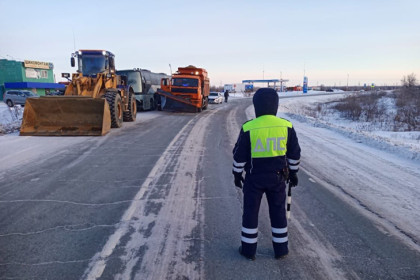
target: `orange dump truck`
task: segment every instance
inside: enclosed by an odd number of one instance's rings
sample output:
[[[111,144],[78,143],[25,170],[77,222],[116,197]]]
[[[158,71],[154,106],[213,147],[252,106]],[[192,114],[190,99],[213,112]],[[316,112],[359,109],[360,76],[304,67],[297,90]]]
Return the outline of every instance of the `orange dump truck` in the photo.
[[[198,112],[207,109],[210,89],[209,79],[206,70],[202,68],[197,68],[191,65],[186,67],[179,67],[177,72],[172,75],[170,79],[166,78],[161,80],[161,89],[156,90],[160,97],[160,102],[158,99],[158,109],[179,111]]]

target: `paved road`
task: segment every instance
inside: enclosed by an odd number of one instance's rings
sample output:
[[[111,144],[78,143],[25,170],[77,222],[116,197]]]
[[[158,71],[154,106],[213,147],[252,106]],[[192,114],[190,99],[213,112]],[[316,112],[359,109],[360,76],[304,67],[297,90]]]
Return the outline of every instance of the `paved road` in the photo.
[[[107,135],[69,146],[63,151],[45,161],[41,160],[20,166],[14,174],[9,173],[0,179],[0,278],[41,279],[415,279],[420,277],[420,254],[380,229],[349,204],[339,199],[301,171],[300,184],[294,191],[289,238],[291,253],[287,259],[279,261],[273,259],[267,204],[262,204],[257,260],[253,262],[244,259],[236,252],[240,242],[241,214],[241,193],[233,186],[231,170],[231,151],[241,125],[246,119],[245,110],[251,103],[250,99],[231,101],[227,104],[215,105],[201,114],[191,114],[162,112],[154,119],[141,121],[142,116],[149,113],[139,113],[139,121]]]

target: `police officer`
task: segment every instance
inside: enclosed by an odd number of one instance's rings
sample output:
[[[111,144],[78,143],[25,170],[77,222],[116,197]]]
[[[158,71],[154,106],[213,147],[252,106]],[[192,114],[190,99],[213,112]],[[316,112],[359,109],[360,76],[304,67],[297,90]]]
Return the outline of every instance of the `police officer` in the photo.
[[[256,255],[258,231],[258,214],[262,197],[265,192],[267,198],[272,231],[272,240],[275,259],[284,258],[288,253],[288,236],[285,204],[286,196],[285,172],[288,168],[290,183],[295,187],[298,183],[297,173],[300,160],[300,148],[296,134],[291,122],[281,118],[276,117],[279,102],[279,98],[276,91],[270,88],[261,88],[254,94],[253,101],[256,118],[243,124],[236,144],[233,150],[233,164],[234,184],[241,189],[243,181],[243,212],[240,254],[253,261]],[[243,171],[247,172],[244,180],[242,176]]]
[[[228,102],[229,92],[228,90],[225,90],[224,95],[225,99],[225,103],[227,103]]]

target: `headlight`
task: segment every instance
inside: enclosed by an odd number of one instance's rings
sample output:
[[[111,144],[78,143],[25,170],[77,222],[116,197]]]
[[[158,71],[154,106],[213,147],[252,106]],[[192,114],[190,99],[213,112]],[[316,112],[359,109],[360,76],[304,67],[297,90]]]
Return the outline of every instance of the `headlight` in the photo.
[[[106,51],[102,51],[102,55],[106,56],[104,55],[106,55]]]
[[[82,55],[82,51],[78,51],[78,55]]]

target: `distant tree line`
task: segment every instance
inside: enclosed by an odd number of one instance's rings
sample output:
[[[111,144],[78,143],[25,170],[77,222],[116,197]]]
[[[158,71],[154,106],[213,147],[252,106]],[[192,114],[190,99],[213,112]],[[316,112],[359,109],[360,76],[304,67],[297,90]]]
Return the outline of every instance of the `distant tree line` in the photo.
[[[384,127],[392,126],[394,131],[416,131],[420,130],[420,91],[415,74],[411,74],[403,77],[401,81],[401,86],[391,92],[392,93],[379,90],[367,91],[363,93],[357,92],[348,95],[332,105],[332,108],[340,112],[343,117],[355,121],[360,121],[383,124]],[[394,113],[387,112],[386,104],[384,102],[384,97],[392,101],[396,109]],[[323,114],[322,111],[328,109],[318,105],[317,114]]]
[[[397,108],[396,121],[404,124],[407,126],[407,130],[420,130],[420,88],[417,84],[417,80],[415,74],[413,73],[403,77],[402,81],[402,88],[397,92],[396,97],[396,104]]]

